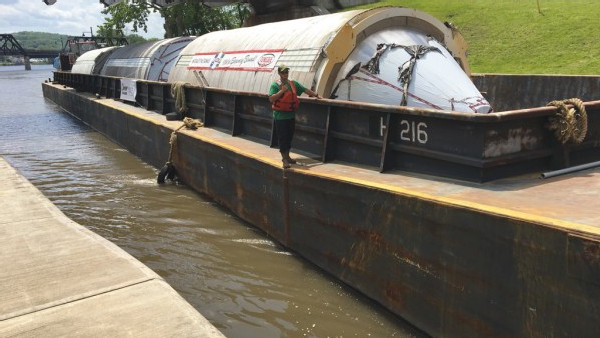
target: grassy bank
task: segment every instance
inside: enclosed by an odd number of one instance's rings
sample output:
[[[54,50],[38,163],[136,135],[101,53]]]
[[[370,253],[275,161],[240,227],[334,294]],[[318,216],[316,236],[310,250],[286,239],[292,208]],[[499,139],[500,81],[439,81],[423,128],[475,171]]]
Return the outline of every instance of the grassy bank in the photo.
[[[597,21],[600,16],[600,3],[596,0],[403,0],[381,1],[373,5],[357,7],[362,8],[386,5],[414,8],[432,15],[441,21],[452,22],[462,33],[469,45],[471,71],[478,73],[543,74],[561,74],[594,75],[600,74],[600,26]]]

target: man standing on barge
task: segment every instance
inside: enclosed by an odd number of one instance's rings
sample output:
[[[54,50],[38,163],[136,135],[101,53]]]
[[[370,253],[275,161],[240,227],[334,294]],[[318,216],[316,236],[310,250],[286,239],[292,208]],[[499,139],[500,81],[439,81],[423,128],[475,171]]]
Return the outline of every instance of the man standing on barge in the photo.
[[[294,80],[289,80],[289,72],[290,68],[283,64],[278,66],[278,72],[280,79],[272,83],[269,92],[269,100],[272,104],[275,127],[284,169],[290,168],[291,164],[295,164],[296,160],[292,159],[289,154],[295,129],[295,112],[300,103],[298,98],[302,93],[306,93],[311,97],[321,98],[318,94]]]

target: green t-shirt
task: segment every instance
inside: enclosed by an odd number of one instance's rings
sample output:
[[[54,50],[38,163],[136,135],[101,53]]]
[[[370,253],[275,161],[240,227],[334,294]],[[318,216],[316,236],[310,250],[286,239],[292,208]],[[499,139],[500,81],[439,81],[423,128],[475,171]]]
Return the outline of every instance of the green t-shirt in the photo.
[[[274,119],[280,120],[285,119],[291,119],[295,118],[295,112],[289,112],[273,110],[273,115]],[[299,96],[305,92],[306,88],[301,84],[295,80],[292,80],[295,86],[297,96]],[[279,81],[274,81],[271,85],[268,96],[270,96],[278,92],[280,88],[277,82]]]

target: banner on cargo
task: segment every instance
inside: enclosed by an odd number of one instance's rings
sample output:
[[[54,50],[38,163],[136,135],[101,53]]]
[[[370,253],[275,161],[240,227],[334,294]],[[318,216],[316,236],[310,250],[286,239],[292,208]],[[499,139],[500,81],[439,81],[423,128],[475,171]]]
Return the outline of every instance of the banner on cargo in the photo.
[[[272,71],[277,64],[277,62],[284,50],[250,50],[248,51],[234,51],[222,52],[200,53],[194,55],[188,65],[188,69],[210,70],[264,71]]]
[[[137,80],[133,79],[129,79],[123,78],[120,80],[121,86],[120,99],[133,102],[136,102],[137,86],[136,87]]]

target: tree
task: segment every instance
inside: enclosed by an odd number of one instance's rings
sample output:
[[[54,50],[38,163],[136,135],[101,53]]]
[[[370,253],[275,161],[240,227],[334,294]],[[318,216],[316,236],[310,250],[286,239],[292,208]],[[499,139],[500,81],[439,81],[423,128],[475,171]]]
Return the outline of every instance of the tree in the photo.
[[[141,36],[136,34],[130,34],[126,36],[127,40],[130,45],[148,41],[150,41]],[[150,40],[152,40],[151,38]]]
[[[219,7],[209,7],[201,0],[189,0],[167,8],[161,8],[152,3],[145,0],[127,0],[104,9],[102,13],[110,15],[103,25],[99,26],[99,34],[109,37],[123,36],[123,30],[127,24],[132,24],[133,33],[141,29],[147,33],[147,23],[148,15],[152,12],[159,12],[165,20],[165,37],[172,37],[190,35],[198,36],[212,31],[230,29],[240,27],[250,12],[248,5],[240,3]]]
[[[199,36],[214,31],[231,29],[240,27],[245,17],[249,14],[249,10],[247,6],[239,3],[233,5],[218,7],[210,7],[204,4],[203,1],[192,1],[190,0],[165,9],[161,13],[165,19],[165,27],[166,35],[171,37],[176,36],[192,35]]]
[[[140,29],[147,33],[147,20],[153,5],[142,0],[129,0],[120,2],[110,7],[105,8],[101,13],[111,15],[105,19],[105,21],[102,25],[98,26],[98,34],[109,38],[126,36],[123,31],[126,25],[130,22],[133,26],[133,31],[136,32]]]

